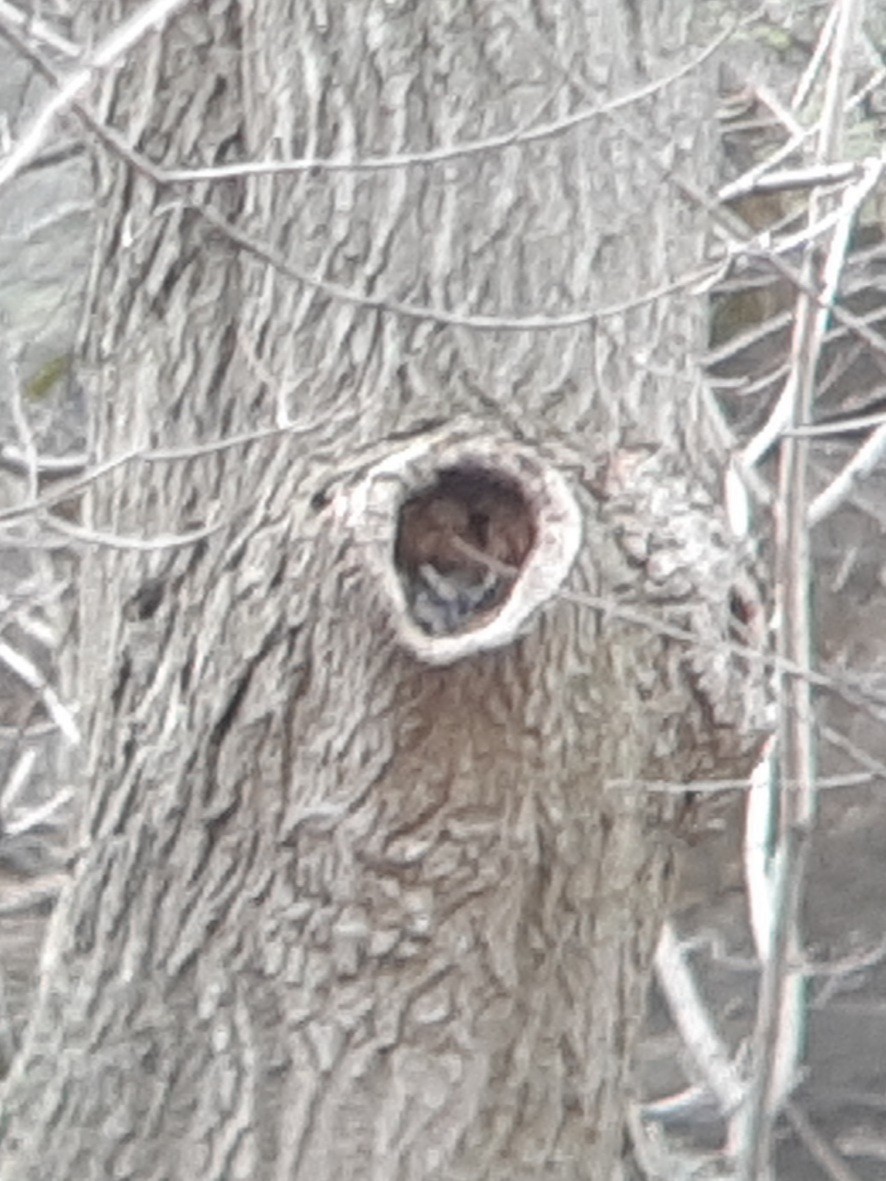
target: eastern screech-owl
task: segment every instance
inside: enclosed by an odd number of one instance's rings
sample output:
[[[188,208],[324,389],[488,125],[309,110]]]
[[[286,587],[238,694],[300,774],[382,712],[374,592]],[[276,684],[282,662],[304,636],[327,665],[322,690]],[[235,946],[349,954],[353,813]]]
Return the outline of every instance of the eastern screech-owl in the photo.
[[[438,488],[407,503],[402,510],[397,547],[397,563],[406,578],[413,615],[421,627],[431,634],[451,634],[504,599],[532,545],[532,528],[527,506],[517,495],[507,490],[490,487],[477,490],[466,484],[461,495]]]

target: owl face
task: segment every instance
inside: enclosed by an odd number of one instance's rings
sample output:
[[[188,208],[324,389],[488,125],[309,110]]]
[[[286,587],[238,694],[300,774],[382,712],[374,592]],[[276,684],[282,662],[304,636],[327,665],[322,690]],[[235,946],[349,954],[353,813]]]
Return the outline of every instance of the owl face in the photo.
[[[533,545],[534,528],[529,507],[516,491],[480,473],[446,473],[435,486],[407,502],[401,510],[395,557],[416,622],[430,634],[450,634],[478,622],[505,599]]]

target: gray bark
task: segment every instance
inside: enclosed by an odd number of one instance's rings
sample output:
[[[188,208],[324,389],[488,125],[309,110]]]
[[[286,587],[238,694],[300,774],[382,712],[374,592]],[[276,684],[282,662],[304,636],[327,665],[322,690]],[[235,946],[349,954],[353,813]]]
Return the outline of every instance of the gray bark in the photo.
[[[671,805],[629,786],[642,777],[732,773],[746,765],[753,677],[725,649],[740,562],[699,475],[706,463],[692,356],[701,341],[702,309],[681,294],[558,330],[481,330],[469,318],[552,316],[628,302],[692,268],[703,252],[704,222],[602,115],[547,137],[433,165],[267,177],[168,192],[109,152],[96,159],[101,212],[86,349],[96,459],[280,431],[180,459],[133,460],[106,472],[90,487],[85,522],[101,533],[146,538],[208,528],[199,542],[144,551],[97,546],[84,573],[81,674],[91,739],[81,858],[51,927],[37,1012],[6,1089],[0,1178],[48,1178],[577,1179],[619,1176],[629,1058],[674,857]],[[169,166],[268,156],[398,155],[501,134],[630,92],[677,64],[687,4],[499,3],[263,3],[195,5],[108,83],[104,115],[138,151]],[[401,503],[462,463],[496,477],[530,468],[524,508],[554,548],[559,524],[534,497],[546,478],[562,481],[582,514],[580,553],[507,635],[470,627],[477,641],[437,661],[434,639],[417,643],[395,562]],[[702,184],[713,161],[706,74],[696,70],[621,114],[686,176]],[[219,229],[221,216],[301,270],[366,298],[351,302],[285,272]],[[660,621],[658,629],[598,610],[600,597]],[[118,4],[90,5],[96,31],[119,17]],[[373,501],[392,463],[402,475],[394,493]],[[449,310],[449,318],[390,309],[391,303]],[[675,629],[694,629],[701,646],[686,646]]]

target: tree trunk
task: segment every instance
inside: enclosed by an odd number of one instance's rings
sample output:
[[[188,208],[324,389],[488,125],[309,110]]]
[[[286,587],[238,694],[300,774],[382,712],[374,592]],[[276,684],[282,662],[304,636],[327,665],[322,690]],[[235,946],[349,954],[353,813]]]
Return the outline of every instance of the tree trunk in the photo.
[[[307,171],[165,187],[103,148],[96,159],[101,217],[85,347],[97,462],[150,451],[105,469],[89,490],[85,524],[118,544],[93,546],[83,573],[81,678],[91,740],[80,857],[50,934],[38,1010],[5,1092],[1,1176],[10,1179],[460,1179],[618,1178],[630,1054],[673,863],[672,797],[644,795],[638,779],[732,773],[746,764],[750,676],[722,643],[736,614],[737,556],[696,473],[705,461],[693,357],[702,341],[703,310],[684,294],[645,298],[699,264],[704,222],[605,113],[572,118],[683,66],[689,4],[526,0],[217,1],[186,8],[109,82],[102,114],[137,152],[168,168],[254,159],[393,157],[498,138],[487,150],[388,168]],[[714,159],[706,67],[669,82],[617,115],[686,178],[703,186]],[[120,19],[118,2],[86,5],[96,37]],[[448,511],[464,516],[444,544],[430,527]],[[120,547],[119,538],[156,540],[147,548]]]

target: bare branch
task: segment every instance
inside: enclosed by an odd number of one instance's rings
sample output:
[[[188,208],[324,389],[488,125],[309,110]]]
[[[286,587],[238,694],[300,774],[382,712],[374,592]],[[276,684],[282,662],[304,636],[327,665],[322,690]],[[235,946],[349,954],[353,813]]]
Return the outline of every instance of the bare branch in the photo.
[[[856,484],[875,469],[886,452],[886,425],[880,425],[829,485],[810,504],[808,512],[809,525],[817,525],[838,508],[851,494]],[[883,416],[872,416],[881,420]]]
[[[752,785],[746,777],[734,779],[708,780],[691,779],[683,781],[611,779],[605,782],[606,790],[633,790],[682,796],[691,793],[695,795],[718,795],[728,791],[752,792]],[[824,777],[817,780],[817,787],[819,791],[855,788],[872,784],[886,778],[872,771]],[[786,783],[780,789],[784,791],[805,790],[802,785],[795,783]]]
[[[787,1119],[812,1157],[831,1181],[861,1181],[860,1177],[834,1150],[818,1131],[800,1106],[794,1100],[789,1100],[785,1108]]]
[[[667,921],[660,936],[655,958],[655,966],[658,981],[680,1034],[701,1076],[717,1100],[721,1112],[726,1118],[741,1109],[746,1093],[746,1084],[733,1064],[730,1053],[717,1032],[697,990],[695,982],[672,925]]]
[[[155,175],[158,183],[186,184],[264,175],[284,175],[311,172],[373,172],[432,165],[489,153],[516,145],[530,144],[557,137],[577,127],[655,95],[699,68],[739,31],[757,17],[756,11],[724,31],[688,62],[661,77],[612,100],[573,112],[557,120],[465,143],[397,155],[345,159],[316,157],[292,160],[245,161],[241,163],[193,169],[156,166]]]
[[[753,1181],[770,1173],[774,1124],[779,1110],[793,1085],[805,1019],[802,971],[802,939],[799,925],[808,839],[816,811],[813,712],[809,681],[781,676],[779,686],[779,775],[805,785],[805,791],[780,794],[778,832],[771,869],[771,919],[762,950],[763,968],[753,1042],[753,1080],[743,1124],[738,1160],[738,1181]],[[778,655],[808,670],[812,665],[809,595],[810,579],[807,493],[809,440],[794,437],[783,440],[779,468],[779,493],[776,516],[776,606],[780,621]],[[803,284],[798,296],[792,351],[792,369],[785,392],[786,426],[811,421],[816,367],[824,333],[827,303],[832,303],[848,240],[848,228],[859,205],[853,204],[835,233],[826,269],[826,305],[808,292],[815,287],[815,256],[807,246],[801,273]],[[851,46],[860,17],[860,0],[837,0],[833,49],[818,142],[818,162],[827,163],[834,157],[840,136]],[[815,189],[809,206],[809,224],[819,221],[825,197]]]
[[[861,180],[864,170],[864,161],[846,161],[829,164],[815,164],[800,168],[790,168],[768,172],[756,177],[750,177],[746,174],[721,188],[717,196],[720,201],[730,201],[755,193],[795,191]]]
[[[69,708],[64,705],[52,687],[34,663],[4,640],[0,640],[0,661],[25,684],[37,694],[48,714],[69,743],[75,746],[81,741],[79,729]]]
[[[39,151],[54,121],[65,111],[73,108],[77,97],[95,78],[98,72],[118,62],[128,50],[152,30],[161,27],[172,14],[186,4],[189,0],[151,0],[101,42],[89,56],[88,64],[63,81],[59,89],[34,116],[30,125],[0,163],[0,185],[5,183],[23,169]],[[10,19],[4,10],[4,18]]]
[[[52,516],[45,520],[46,526],[77,542],[114,549],[144,552],[155,552],[160,550],[190,546],[208,537],[218,533],[224,526],[224,522],[218,522],[181,534],[159,534],[153,537],[127,537],[117,534],[107,533],[77,525],[58,516]]]
[[[39,828],[55,824],[58,814],[66,809],[73,799],[73,792],[67,788],[57,791],[51,799],[40,805],[32,807],[23,812],[15,819],[3,821],[3,833],[10,836],[21,835]]]
[[[792,111],[797,111],[804,105],[814,85],[831,46],[838,19],[840,8],[838,4],[832,4],[824,23],[813,53],[795,89],[791,104]]]
[[[719,195],[722,200],[727,200],[744,192],[754,192],[757,182],[792,155],[817,133],[818,122],[795,133],[766,159],[746,170],[742,176],[722,189]],[[880,69],[846,101],[845,110],[847,114],[862,104],[867,97],[878,89],[886,79],[886,69]]]
[[[80,58],[82,54],[80,47],[63,37],[48,24],[33,13],[25,13],[6,0],[0,0],[0,18],[65,56],[72,59]]]

